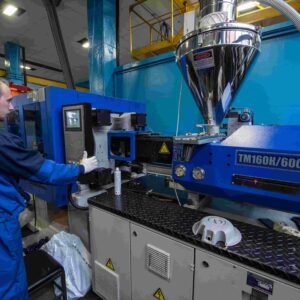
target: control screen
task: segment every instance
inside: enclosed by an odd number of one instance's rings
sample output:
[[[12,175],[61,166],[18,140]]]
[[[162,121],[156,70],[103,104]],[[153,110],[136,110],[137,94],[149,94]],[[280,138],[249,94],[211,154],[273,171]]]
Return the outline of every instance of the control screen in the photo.
[[[78,109],[74,110],[69,110],[65,111],[65,115],[66,129],[80,129],[81,127],[81,111]]]

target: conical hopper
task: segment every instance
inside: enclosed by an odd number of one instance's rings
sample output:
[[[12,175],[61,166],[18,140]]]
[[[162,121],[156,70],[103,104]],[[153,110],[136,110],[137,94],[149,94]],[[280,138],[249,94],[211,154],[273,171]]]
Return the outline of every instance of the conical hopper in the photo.
[[[221,125],[225,115],[233,102],[233,97],[240,85],[254,57],[258,51],[260,46],[260,32],[259,28],[251,25],[236,23],[225,23],[218,24],[204,31],[196,31],[184,37],[178,46],[176,54],[177,62],[186,81],[202,114],[206,124],[217,127]]]

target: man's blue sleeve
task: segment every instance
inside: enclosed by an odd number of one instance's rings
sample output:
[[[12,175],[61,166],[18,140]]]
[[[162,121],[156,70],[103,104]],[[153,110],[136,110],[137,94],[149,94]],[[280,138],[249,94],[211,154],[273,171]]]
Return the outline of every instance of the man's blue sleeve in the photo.
[[[22,141],[18,136],[0,130],[0,171],[5,174],[18,178],[27,179],[50,184],[66,184],[74,182],[80,174],[84,172],[84,166],[72,165],[58,164],[51,160],[47,160],[37,151],[26,149]]]
[[[17,136],[0,130],[0,171],[3,173],[18,179],[18,178],[27,179],[37,173],[40,168],[45,160],[43,156],[37,151],[31,150],[26,149],[24,145],[22,140]]]
[[[84,173],[84,168],[82,165],[68,164],[58,164],[53,161],[49,160],[45,160],[39,170],[35,175],[30,177],[29,180],[36,181],[42,183],[59,185],[60,184],[66,184],[73,183],[78,177],[82,173]]]

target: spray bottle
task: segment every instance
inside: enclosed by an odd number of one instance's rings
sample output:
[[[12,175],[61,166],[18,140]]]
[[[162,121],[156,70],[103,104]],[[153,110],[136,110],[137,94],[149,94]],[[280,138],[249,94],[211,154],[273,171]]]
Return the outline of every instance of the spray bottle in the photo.
[[[121,196],[121,172],[119,168],[118,167],[115,169],[114,176],[114,185],[115,195],[119,196],[120,194]]]

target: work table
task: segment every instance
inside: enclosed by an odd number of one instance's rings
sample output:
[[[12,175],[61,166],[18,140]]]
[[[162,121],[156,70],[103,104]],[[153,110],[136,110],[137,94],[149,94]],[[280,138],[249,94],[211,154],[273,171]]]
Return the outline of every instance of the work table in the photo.
[[[176,203],[168,201],[162,201],[154,199],[141,192],[136,192],[123,188],[122,196],[115,196],[112,188],[108,192],[89,199],[89,204],[107,211],[170,236],[214,253],[282,278],[300,285],[300,239],[286,234],[248,224],[230,220],[242,233],[242,240],[238,245],[228,248],[223,248],[220,246],[214,246],[201,242],[201,236],[194,236],[192,229],[192,225],[207,215],[200,211],[187,208],[181,207]]]

